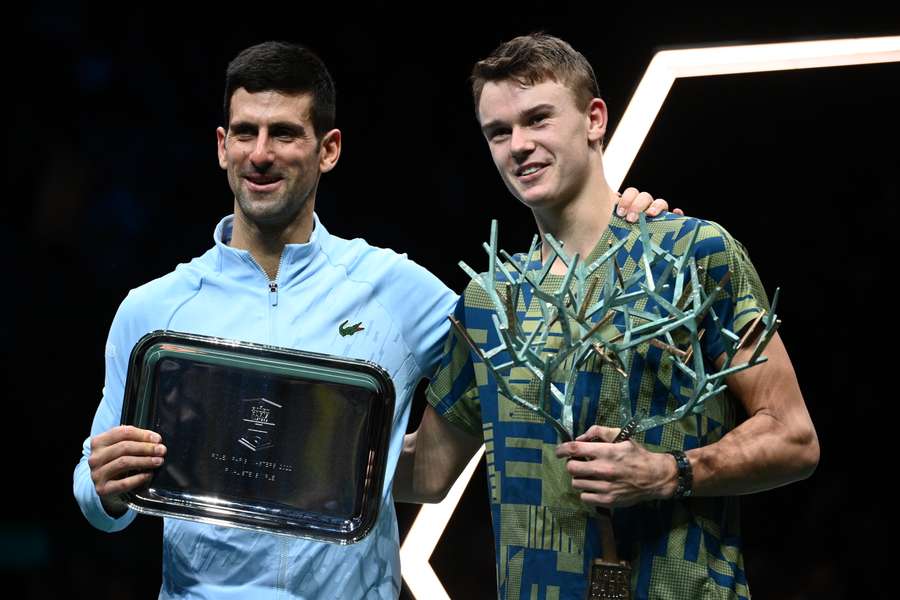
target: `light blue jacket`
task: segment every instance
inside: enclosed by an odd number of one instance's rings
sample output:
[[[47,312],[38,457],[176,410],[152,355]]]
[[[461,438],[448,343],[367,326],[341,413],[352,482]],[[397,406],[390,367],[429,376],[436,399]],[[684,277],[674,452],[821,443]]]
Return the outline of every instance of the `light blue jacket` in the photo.
[[[160,597],[221,598],[394,598],[399,595],[400,581],[397,522],[391,496],[392,481],[408,420],[411,397],[419,380],[434,373],[457,296],[424,268],[390,250],[372,247],[360,239],[346,240],[330,235],[317,219],[309,243],[286,245],[274,286],[248,252],[229,247],[233,217],[228,216],[215,228],[215,247],[171,273],[131,291],[120,306],[112,324],[106,347],[106,373],[102,399],[92,424],[91,437],[119,425],[128,360],[133,345],[147,332],[163,329],[227,338],[362,359],[377,363],[389,373],[395,386],[396,400],[386,477],[378,522],[366,539],[354,545],[343,546],[165,518],[163,542],[163,573]],[[136,516],[131,510],[118,519],[107,516],[94,489],[87,460],[91,451],[88,437],[74,475],[74,494],[85,516],[97,529],[112,532],[125,528]],[[338,326],[344,321],[363,322],[364,329],[351,336],[341,337]]]

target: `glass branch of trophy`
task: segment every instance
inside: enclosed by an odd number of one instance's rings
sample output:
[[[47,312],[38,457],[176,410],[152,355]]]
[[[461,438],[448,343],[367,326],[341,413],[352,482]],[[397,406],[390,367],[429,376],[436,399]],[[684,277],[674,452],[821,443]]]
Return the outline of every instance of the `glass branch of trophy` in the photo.
[[[575,382],[589,359],[619,379],[618,422],[600,424],[622,429],[615,441],[624,441],[636,434],[704,411],[705,403],[725,389],[724,377],[766,361],[762,353],[780,323],[775,313],[778,297],[777,289],[770,310],[760,313],[741,337],[723,326],[713,307],[731,276],[728,272],[709,294],[700,280],[703,268],[694,258],[699,227],[695,229],[685,252],[677,258],[652,241],[643,213],[639,222],[642,253],[633,274],[625,278],[616,258],[626,239],[614,243],[596,260],[587,265],[578,255],[568,256],[559,242],[547,234],[549,256],[542,264],[540,237],[534,236],[528,255],[512,256],[497,247],[497,220],[492,221],[489,243],[482,244],[488,256],[488,271],[480,275],[463,262],[458,264],[487,295],[493,306],[492,319],[498,342],[494,347],[479,347],[460,322],[450,317],[456,332],[471,348],[495,379],[499,392],[514,403],[537,414],[556,430],[561,444],[584,432],[576,431],[573,413]],[[633,410],[629,382],[633,355],[649,345],[655,346],[693,385],[686,400],[670,413],[648,415]],[[618,558],[610,510],[597,510],[596,514],[601,537],[602,556],[593,562],[588,589],[588,598],[630,598],[630,565]],[[705,362],[700,341],[715,328],[725,344],[726,361],[717,370]],[[567,271],[558,286],[552,286],[547,278],[556,259],[563,263]],[[747,344],[756,342],[750,360],[734,365],[735,354]],[[524,320],[527,298],[538,303],[541,318]],[[521,381],[528,378],[539,384],[538,394],[526,394]],[[547,344],[554,337],[552,351]]]

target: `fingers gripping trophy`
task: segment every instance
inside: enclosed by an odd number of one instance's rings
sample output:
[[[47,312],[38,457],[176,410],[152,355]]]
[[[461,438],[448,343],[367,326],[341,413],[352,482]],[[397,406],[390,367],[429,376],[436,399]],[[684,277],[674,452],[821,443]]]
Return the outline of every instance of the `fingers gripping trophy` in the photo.
[[[576,381],[585,369],[602,369],[605,377],[615,377],[618,390],[614,422],[599,424],[621,428],[613,443],[623,442],[635,435],[689,416],[703,414],[707,401],[726,390],[725,377],[766,361],[762,353],[780,323],[775,313],[778,297],[777,289],[770,310],[761,312],[741,336],[723,326],[713,306],[723,294],[731,275],[729,271],[712,286],[704,285],[703,265],[695,257],[699,228],[695,229],[685,251],[676,257],[652,241],[644,215],[640,215],[640,256],[630,255],[637,265],[631,270],[622,269],[620,252],[626,240],[613,241],[601,256],[588,265],[576,254],[570,257],[550,233],[543,242],[549,246],[549,258],[541,263],[541,240],[535,235],[528,254],[513,256],[498,248],[498,224],[492,221],[489,243],[483,244],[488,256],[488,270],[480,274],[461,261],[460,266],[489,297],[493,311],[491,317],[498,342],[494,347],[479,346],[456,318],[450,317],[457,335],[467,343],[496,381],[499,393],[520,407],[537,414],[557,432],[560,443],[571,441],[585,432],[577,430],[574,412]],[[679,401],[656,415],[636,407],[630,382],[635,354],[654,346],[679,374]],[[600,535],[601,556],[591,564],[587,596],[592,599],[630,599],[630,564],[618,558],[610,510],[598,508],[595,515]],[[724,360],[717,368],[705,361],[701,345],[703,337],[717,334],[724,344]],[[566,268],[559,286],[548,285],[551,266],[559,259]],[[755,343],[748,361],[735,365],[736,352]],[[525,318],[525,311],[537,302],[539,318]]]

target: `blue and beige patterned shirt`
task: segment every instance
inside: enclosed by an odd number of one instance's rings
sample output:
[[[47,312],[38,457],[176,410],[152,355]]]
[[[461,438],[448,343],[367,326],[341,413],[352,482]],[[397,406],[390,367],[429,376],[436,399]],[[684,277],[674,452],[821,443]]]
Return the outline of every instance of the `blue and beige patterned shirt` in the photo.
[[[469,432],[483,436],[487,451],[488,492],[494,529],[499,598],[504,599],[584,599],[590,562],[600,554],[600,538],[591,507],[584,505],[572,488],[564,461],[554,456],[559,434],[536,414],[503,397],[484,363],[453,332],[446,341],[443,362],[428,391],[429,401],[444,418]],[[633,598],[750,598],[742,558],[737,497],[720,497],[652,502],[614,511],[614,524],[619,556],[631,561]],[[694,251],[707,294],[730,270],[731,278],[713,308],[725,327],[738,333],[769,305],[756,272],[743,247],[717,224],[667,213],[647,222],[652,241],[677,257],[686,252],[695,229],[700,228]],[[632,408],[654,415],[674,410],[691,395],[692,385],[658,348],[644,344],[634,353],[628,380]],[[738,423],[741,407],[738,400],[726,392],[707,401],[705,412],[639,434],[633,439],[652,451],[685,450],[716,442]],[[622,375],[598,360],[585,360],[576,381],[574,413],[576,435],[596,423],[616,427]],[[499,344],[491,319],[492,305],[486,293],[473,282],[457,304],[456,316],[483,351]],[[615,216],[586,262],[595,260],[620,239],[627,239],[615,257],[626,280],[638,268],[642,250],[639,228]],[[538,299],[524,289],[516,309],[524,327],[540,318]],[[709,327],[701,342],[705,359],[710,363],[725,350],[715,327]],[[526,398],[535,396],[539,384],[521,371],[508,374],[509,380]],[[541,286],[550,291],[557,289],[563,278],[550,274]],[[608,270],[599,268],[595,275],[603,284]],[[622,328],[624,316],[619,312],[612,323]]]

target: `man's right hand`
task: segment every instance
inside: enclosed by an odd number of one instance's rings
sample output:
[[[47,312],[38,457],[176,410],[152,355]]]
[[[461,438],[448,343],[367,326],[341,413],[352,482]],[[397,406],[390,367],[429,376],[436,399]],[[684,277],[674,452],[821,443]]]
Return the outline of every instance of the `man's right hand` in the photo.
[[[126,492],[135,489],[148,481],[152,475],[151,470],[161,466],[167,448],[160,443],[162,438],[155,432],[130,426],[118,426],[91,438],[91,454],[88,461],[95,489],[105,509],[110,516],[117,517],[122,515],[128,507],[120,495]]]

